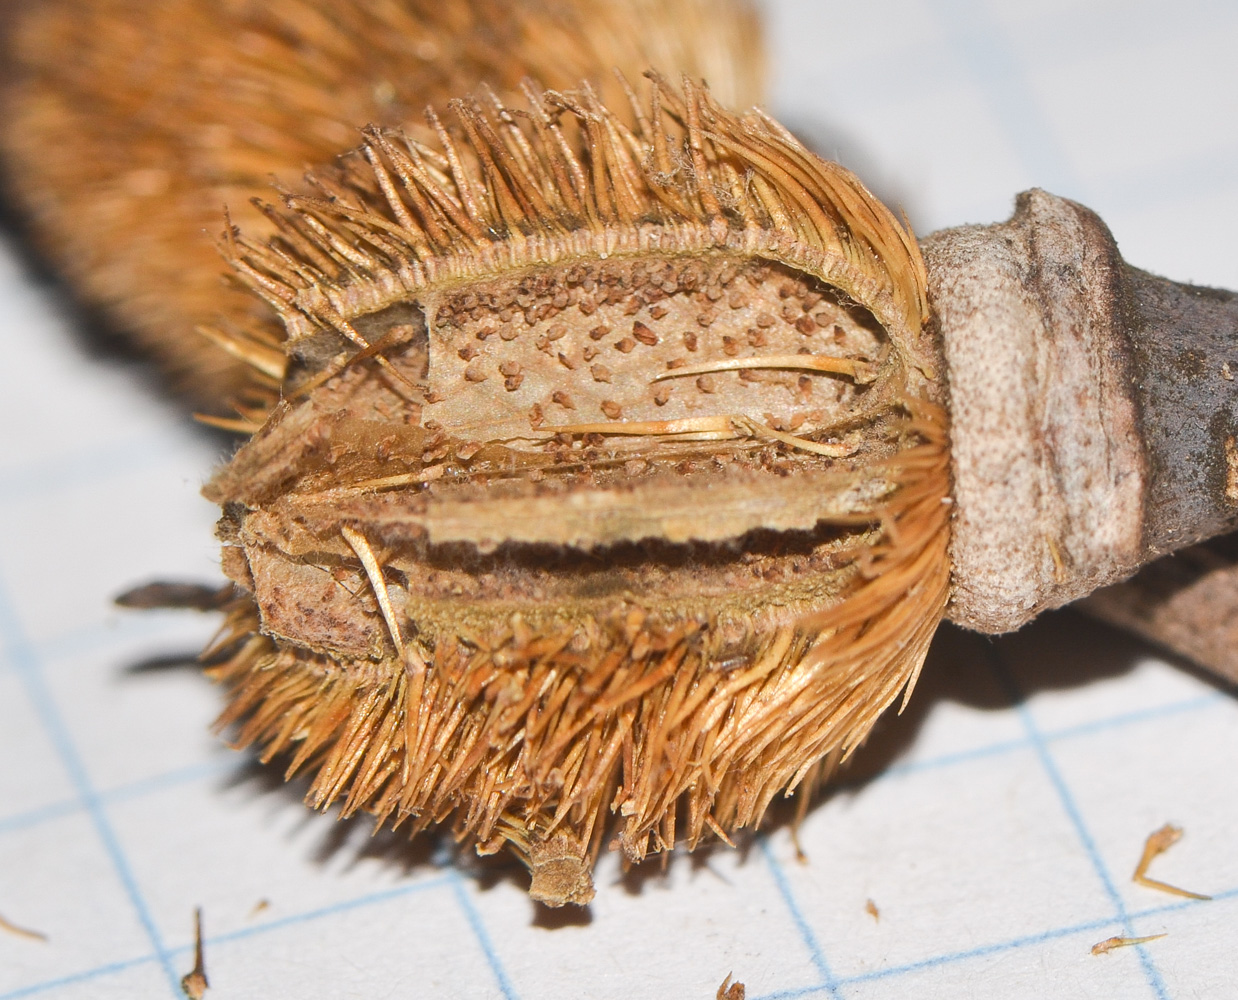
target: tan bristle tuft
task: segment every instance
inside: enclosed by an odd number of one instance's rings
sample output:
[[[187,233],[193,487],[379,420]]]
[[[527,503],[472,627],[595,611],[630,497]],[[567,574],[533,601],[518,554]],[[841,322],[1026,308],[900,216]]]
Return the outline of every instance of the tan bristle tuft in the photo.
[[[916,364],[931,369],[930,352],[918,342],[927,311],[923,263],[913,236],[846,169],[815,157],[763,114],[736,115],[715,104],[708,92],[685,81],[687,106],[675,114],[668,84],[654,77],[647,112],[630,124],[599,102],[591,90],[545,93],[531,111],[509,112],[492,95],[489,110],[473,100],[452,102],[464,141],[455,141],[439,126],[453,168],[448,175],[427,164],[421,144],[401,133],[372,130],[369,144],[329,179],[318,177],[327,197],[286,195],[280,235],[266,241],[228,236],[223,246],[239,277],[280,314],[295,348],[327,329],[357,344],[365,343],[350,322],[426,291],[506,271],[614,257],[722,253],[761,256],[819,276],[870,310]],[[669,149],[682,150],[672,170],[659,163]]]

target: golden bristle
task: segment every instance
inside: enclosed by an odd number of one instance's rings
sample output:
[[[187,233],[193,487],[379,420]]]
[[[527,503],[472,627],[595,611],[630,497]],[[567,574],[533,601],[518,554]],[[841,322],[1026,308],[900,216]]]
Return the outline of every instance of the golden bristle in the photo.
[[[496,100],[489,111],[474,101],[453,101],[467,158],[445,130],[442,134],[453,170],[447,175],[426,162],[422,144],[399,132],[370,131],[370,142],[333,177],[317,177],[326,197],[286,195],[282,231],[292,238],[228,238],[224,248],[239,277],[278,312],[293,343],[328,327],[359,343],[350,322],[431,288],[525,267],[646,253],[677,254],[727,252],[776,260],[820,277],[872,311],[912,364],[931,372],[930,351],[919,342],[927,310],[923,262],[913,236],[842,166],[816,158],[764,114],[735,115],[685,78],[686,103],[656,77],[650,89],[650,110],[629,126],[588,89],[574,93],[548,92],[526,113],[527,127]],[[658,151],[675,147],[679,155],[673,170],[661,163]]]
[[[223,505],[227,572],[255,598],[247,628],[263,634],[213,672],[231,691],[222,723],[292,771],[313,770],[310,802],[412,826],[444,822],[485,853],[510,843],[533,868],[533,894],[554,905],[589,899],[589,870],[613,812],[618,846],[629,860],[758,824],[774,795],[810,781],[860,744],[882,710],[911,689],[948,596],[948,453],[933,346],[925,331],[924,269],[913,236],[845,170],[816,158],[766,115],[730,113],[690,79],[679,92],[654,74],[640,99],[625,83],[626,110],[611,109],[591,90],[530,92],[531,106],[509,109],[492,96],[452,104],[454,120],[430,116],[438,144],[375,128],[361,151],[312,179],[320,194],[287,194],[269,240],[229,230],[223,246],[237,273],[284,321],[290,360],[283,404],[206,490]],[[687,380],[693,395],[657,395]]]

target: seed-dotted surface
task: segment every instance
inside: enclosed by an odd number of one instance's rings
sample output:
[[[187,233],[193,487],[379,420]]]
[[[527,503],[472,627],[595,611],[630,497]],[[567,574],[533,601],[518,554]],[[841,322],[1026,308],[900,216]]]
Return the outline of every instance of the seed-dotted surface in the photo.
[[[9,376],[0,404],[6,430],[0,470],[0,917],[49,935],[46,943],[0,931],[0,998],[173,998],[192,963],[193,907],[204,907],[209,997],[710,998],[728,972],[755,998],[1229,998],[1238,974],[1231,929],[1238,923],[1238,699],[1233,692],[1069,611],[996,642],[945,629],[907,713],[883,722],[838,788],[807,815],[795,852],[787,811],[739,852],[717,849],[624,876],[614,858],[603,859],[590,912],[541,911],[525,897],[523,871],[460,857],[431,837],[417,843],[304,811],[292,786],[209,735],[219,696],[192,668],[175,665],[210,636],[211,621],[191,615],[117,612],[108,602],[120,588],[155,577],[218,579],[213,509],[196,491],[229,442],[195,428],[129,364],[96,352],[57,294],[22,263],[9,242],[0,258],[0,328]],[[767,5],[776,69],[773,109],[817,146],[863,174],[883,197],[906,208],[916,231],[1006,217],[1016,191],[1036,184],[1097,209],[1135,265],[1177,278],[1238,289],[1238,148],[1231,127],[1238,109],[1238,8],[1211,0],[1015,4],[981,0],[896,0],[865,5],[774,0]],[[1131,884],[1145,836],[1168,821],[1185,828],[1184,839],[1153,864],[1153,876],[1215,897],[1202,903]],[[563,373],[603,386],[626,358],[616,334],[574,346]],[[1109,937],[1165,934],[1163,939],[1093,957],[1090,946]],[[664,317],[629,318],[633,351],[654,349],[631,333],[637,318],[656,334]],[[495,389],[523,374],[493,370]]]

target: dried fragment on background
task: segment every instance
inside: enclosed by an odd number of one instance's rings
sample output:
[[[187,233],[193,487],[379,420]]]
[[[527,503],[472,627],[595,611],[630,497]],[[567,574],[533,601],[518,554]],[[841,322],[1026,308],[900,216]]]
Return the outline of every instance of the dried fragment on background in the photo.
[[[737,981],[732,982],[732,975],[728,974],[716,992],[716,1000],[745,1000],[746,996],[746,989],[744,983]]]
[[[1168,935],[1160,934],[1141,937],[1130,937],[1114,936],[1097,943],[1090,950],[1091,954],[1098,955],[1107,953],[1118,948],[1134,946],[1163,938]]]
[[[1153,860],[1179,841],[1183,835],[1183,829],[1167,824],[1150,834],[1146,840],[1143,853],[1131,879],[1138,884],[1183,897],[1207,901],[1213,897],[1179,888],[1147,876],[1147,872]]]
[[[17,936],[45,942],[48,941],[48,936],[43,932],[27,928],[14,923],[0,915],[0,929],[6,932]]]

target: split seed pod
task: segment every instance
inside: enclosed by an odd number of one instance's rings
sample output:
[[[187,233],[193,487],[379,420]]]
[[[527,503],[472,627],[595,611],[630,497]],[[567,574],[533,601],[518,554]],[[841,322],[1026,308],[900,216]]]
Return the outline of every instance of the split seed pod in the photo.
[[[434,146],[375,128],[360,152],[315,179],[321,196],[286,196],[274,239],[229,233],[225,249],[239,277],[276,310],[287,332],[283,400],[205,491],[223,506],[224,569],[246,594],[230,623],[241,649],[214,672],[232,691],[225,721],[239,725],[240,740],[314,771],[311,801],[418,827],[445,820],[485,853],[510,842],[533,868],[533,895],[553,905],[591,898],[590,868],[611,811],[619,816],[616,843],[628,860],[755,824],[775,795],[809,781],[861,742],[879,713],[913,684],[949,592],[946,423],[927,333],[924,267],[914,237],[846,170],[816,158],[767,116],[731,114],[689,80],[679,92],[656,77],[621,110],[605,106],[592,91],[530,93],[527,107],[511,110],[492,97],[454,103],[455,124]]]

